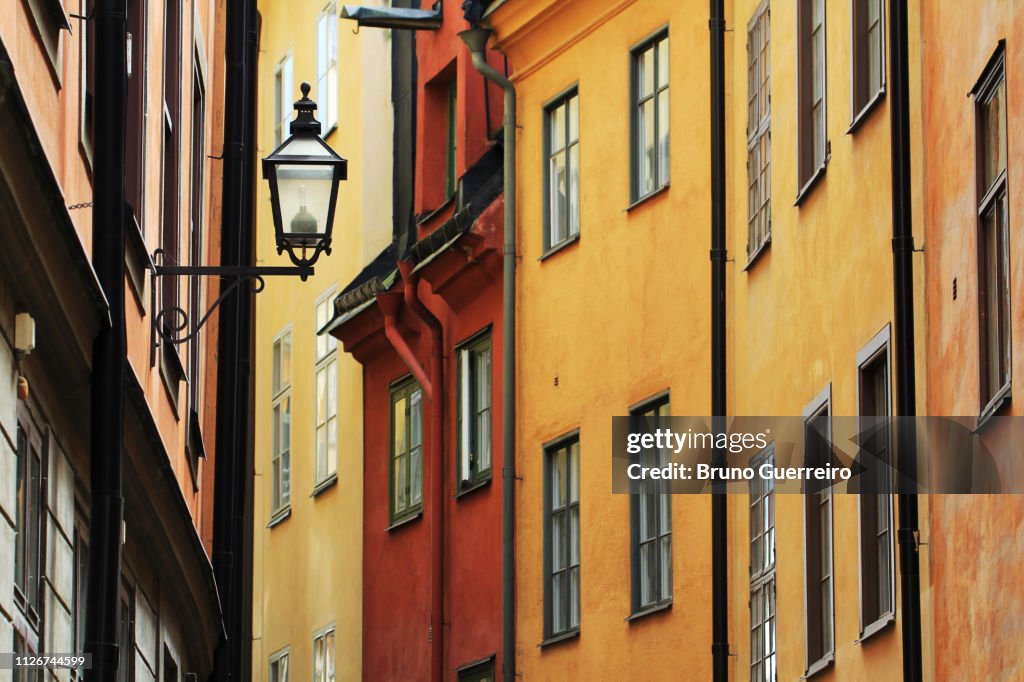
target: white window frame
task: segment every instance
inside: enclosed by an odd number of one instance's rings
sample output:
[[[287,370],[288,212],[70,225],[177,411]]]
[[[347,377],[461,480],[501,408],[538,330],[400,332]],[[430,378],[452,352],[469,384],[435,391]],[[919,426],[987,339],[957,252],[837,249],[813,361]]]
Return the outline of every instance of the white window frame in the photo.
[[[747,252],[748,262],[752,262],[771,242],[771,64],[770,56],[771,46],[770,20],[771,16],[769,0],[764,0],[755,12],[747,27],[748,113],[747,135],[748,205],[748,235]]]
[[[314,441],[315,445],[314,464],[314,495],[336,480],[338,460],[338,362],[337,339],[329,334],[317,334],[315,338],[314,359]],[[316,300],[314,311],[317,331],[327,324],[331,316],[336,287],[332,286]],[[321,380],[326,391],[327,405],[322,408]],[[321,454],[321,430],[324,434],[323,451]],[[332,435],[334,452],[333,464],[331,460]]]
[[[750,662],[751,682],[774,682],[778,679],[777,612],[775,529],[774,482],[755,477],[751,483],[750,504],[750,600],[749,604],[751,641]],[[757,468],[764,464],[774,465],[774,442],[752,460],[751,468]],[[754,641],[766,642],[761,631],[762,627],[769,627],[773,630],[769,639],[775,647],[770,651],[762,649],[761,654],[755,658]],[[763,548],[763,544],[755,545],[755,540],[771,543],[770,558],[762,565],[755,566],[754,557],[758,547]],[[768,618],[761,617],[755,622],[755,605],[764,596],[773,610]],[[767,508],[766,523],[755,530],[753,524],[754,514]]]
[[[457,387],[458,405],[457,409],[458,485],[460,492],[474,487],[490,479],[493,471],[493,376],[494,370],[492,337],[489,328],[457,347]],[[480,400],[480,392],[473,387],[478,378],[477,360],[484,351],[488,354],[490,373],[486,378],[486,407]],[[487,420],[486,443],[481,441],[479,416]],[[473,452],[475,444],[477,451]]]
[[[313,677],[313,682],[336,682],[336,649],[337,643],[335,622],[314,631],[313,640]],[[317,660],[322,653],[323,659]]]
[[[286,646],[272,654],[269,658],[268,663],[268,682],[288,682],[289,676],[289,667],[290,647]],[[281,661],[285,661],[283,667],[284,673],[282,677],[281,673]],[[277,670],[275,675],[275,665]]]
[[[578,85],[574,85],[544,106],[545,191],[544,249],[546,253],[579,238],[581,220],[580,149],[580,130],[579,119],[580,99]],[[555,166],[560,160],[564,174],[562,179],[565,184],[565,202],[564,211],[556,209],[557,192],[553,191],[556,181]],[[560,126],[561,144],[555,148],[555,131]],[[559,220],[563,220],[564,235],[559,229]]]
[[[270,456],[271,502],[271,517],[276,520],[289,509],[291,488],[291,403],[293,368],[292,358],[293,354],[292,327],[289,325],[273,339],[271,349],[271,433]],[[287,383],[284,379],[284,353],[277,357],[286,339],[289,345],[287,375]],[[284,418],[280,423],[276,423],[277,415],[287,411],[288,435],[286,444],[284,435]],[[274,372],[274,367],[280,367],[280,383]],[[278,460],[287,460],[278,469]],[[286,477],[288,485],[284,485]]]
[[[319,117],[323,131],[322,137],[326,137],[337,127],[338,119],[337,111],[338,105],[337,28],[338,20],[336,3],[331,1],[317,17],[316,30],[317,39],[316,94]]]
[[[289,135],[289,124],[292,117],[294,90],[294,61],[292,52],[290,49],[281,60],[275,65],[273,82],[274,92],[273,149],[279,147]]]

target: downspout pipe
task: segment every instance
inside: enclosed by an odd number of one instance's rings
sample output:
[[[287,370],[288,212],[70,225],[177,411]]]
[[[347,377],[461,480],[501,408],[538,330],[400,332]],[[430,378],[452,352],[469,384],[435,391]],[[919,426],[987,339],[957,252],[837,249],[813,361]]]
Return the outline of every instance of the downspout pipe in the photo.
[[[502,455],[503,461],[502,492],[502,682],[515,682],[515,557],[514,540],[516,471],[515,466],[515,343],[516,335],[515,302],[516,236],[516,93],[512,81],[488,64],[485,55],[486,44],[491,34],[489,29],[475,27],[458,33],[469,49],[474,68],[486,78],[501,87],[504,93],[504,148],[503,169],[504,191],[503,240],[503,341],[502,360],[503,382],[502,405]]]
[[[727,408],[726,335],[726,265],[727,261],[725,195],[726,180],[725,117],[725,29],[724,0],[711,0],[709,25],[710,37],[710,69],[711,187],[711,398],[713,432],[725,433]],[[713,681],[724,682],[728,681],[728,589],[727,504],[724,479],[714,482],[712,492],[712,639]],[[726,466],[724,449],[716,448],[714,452],[714,466]]]
[[[216,648],[211,679],[217,682],[242,682],[251,665],[251,547],[246,534],[251,527],[252,461],[253,456],[252,385],[253,294],[249,287],[240,287],[224,301],[218,313],[216,411],[213,505],[213,568],[219,594],[225,635]],[[251,267],[254,263],[254,242],[253,227],[255,170],[254,145],[257,37],[255,0],[226,0],[223,172],[220,265]]]
[[[890,4],[891,84],[891,139],[894,289],[894,329],[896,414],[905,417],[916,416],[916,392],[913,263],[914,244],[912,226],[909,93],[908,14],[907,0],[893,0]],[[919,682],[923,678],[921,630],[920,561],[918,539],[918,498],[914,492],[898,491],[898,531],[901,591],[901,627],[903,655],[903,679],[909,682]],[[897,431],[897,468],[903,480],[916,481],[916,437],[907,419]]]
[[[394,292],[377,295],[377,302],[384,316],[385,335],[394,349],[419,382],[431,405],[429,464],[430,506],[431,585],[430,616],[428,638],[431,644],[431,682],[444,682],[444,532],[445,528],[444,461],[444,376],[443,372],[444,336],[442,322],[422,303],[418,293],[419,276],[413,273],[414,263],[402,260],[398,265],[403,284],[403,293]],[[429,331],[431,339],[431,354],[429,376],[397,327],[397,316],[403,302]]]
[[[87,594],[85,650],[92,654],[92,669],[86,672],[86,680],[105,682],[116,680],[119,664],[128,665],[128,657],[121,658],[118,645],[119,597],[122,554],[124,423],[124,381],[127,350],[124,301],[125,257],[125,150],[127,77],[126,68],[126,0],[97,0],[94,16],[96,22],[94,199],[93,220],[93,266],[109,305],[111,326],[98,331],[93,344],[90,425],[90,545]]]

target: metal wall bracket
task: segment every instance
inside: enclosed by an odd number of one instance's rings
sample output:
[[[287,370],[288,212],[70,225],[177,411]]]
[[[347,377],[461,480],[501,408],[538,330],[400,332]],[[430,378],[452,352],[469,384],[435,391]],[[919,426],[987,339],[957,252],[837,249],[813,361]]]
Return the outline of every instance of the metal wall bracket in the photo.
[[[157,348],[164,342],[177,346],[192,340],[220,305],[244,283],[251,282],[253,294],[261,292],[265,286],[264,276],[298,276],[304,281],[315,273],[313,267],[289,266],[247,267],[243,266],[172,266],[157,264],[163,260],[163,249],[157,249],[152,256],[153,267],[151,271],[150,296],[152,314],[150,365],[155,365]],[[200,277],[215,276],[222,278],[222,286],[220,294],[196,322],[191,323],[196,311],[190,316],[189,311],[179,305],[157,308],[158,277]]]

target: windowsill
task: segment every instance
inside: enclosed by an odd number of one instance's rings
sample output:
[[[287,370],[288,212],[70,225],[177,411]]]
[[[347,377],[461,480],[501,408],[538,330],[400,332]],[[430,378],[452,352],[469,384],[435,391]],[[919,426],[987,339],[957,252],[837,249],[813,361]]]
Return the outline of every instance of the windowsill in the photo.
[[[977,433],[989,422],[1009,405],[1011,397],[1011,383],[1007,382],[995,395],[984,408],[979,416],[973,433]]]
[[[291,516],[291,508],[288,506],[274,514],[267,525],[267,529],[272,529],[280,524]]]
[[[799,679],[803,680],[807,680],[833,666],[834,662],[834,654],[830,653],[809,666],[805,674]]]
[[[891,612],[885,614],[865,627],[859,638],[854,641],[855,646],[861,644],[867,640],[889,629],[895,622],[895,615]]]
[[[431,221],[435,217],[444,211],[454,203],[457,193],[453,193],[446,199],[435,209],[429,210],[415,219],[416,226],[421,226]]]
[[[631,614],[631,615],[624,619],[627,622],[631,622],[639,620],[651,615],[672,609],[673,599],[671,598],[664,601],[644,608]]]
[[[322,481],[316,484],[309,497],[315,497],[328,489],[333,487],[337,484],[338,478],[337,473],[334,473]]]
[[[854,133],[879,105],[881,101],[885,100],[886,92],[885,88],[883,85],[860,110],[855,116],[848,129],[847,135],[852,135]]]
[[[660,187],[643,196],[636,199],[625,208],[626,212],[630,212],[641,205],[646,203],[654,198],[667,192],[670,187],[670,182],[667,182]]]
[[[397,530],[413,523],[421,519],[422,517],[422,508],[416,511],[400,518],[394,520],[385,530],[389,532]]]
[[[825,175],[827,165],[827,161],[817,168],[799,191],[793,206],[799,207],[803,202],[820,182]]]
[[[542,253],[542,254],[537,260],[542,262],[554,255],[578,243],[580,238],[579,232],[567,239],[562,241],[555,245],[550,247]]]
[[[745,272],[749,271],[767,250],[771,244],[771,237],[770,234],[761,245],[748,257],[748,261],[742,270]]]
[[[565,642],[577,639],[580,635],[580,628],[577,628],[561,634],[552,636],[545,639],[536,646],[541,648],[545,648]]]
[[[475,481],[467,482],[463,485],[460,485],[458,491],[454,496],[455,499],[460,499],[476,491],[489,487],[492,480],[492,475],[489,471],[485,478],[482,478]]]

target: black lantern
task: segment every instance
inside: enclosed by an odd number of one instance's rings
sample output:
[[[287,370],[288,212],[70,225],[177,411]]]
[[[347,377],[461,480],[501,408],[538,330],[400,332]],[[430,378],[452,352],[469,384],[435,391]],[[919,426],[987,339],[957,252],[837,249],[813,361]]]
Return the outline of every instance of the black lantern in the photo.
[[[292,262],[301,267],[313,266],[322,251],[330,255],[331,238],[339,181],[347,179],[347,161],[334,152],[320,137],[321,124],[312,116],[318,105],[307,97],[311,86],[304,82],[301,86],[302,98],[293,105],[298,114],[290,124],[290,137],[262,161],[264,177],[269,183],[278,254],[287,250]]]

